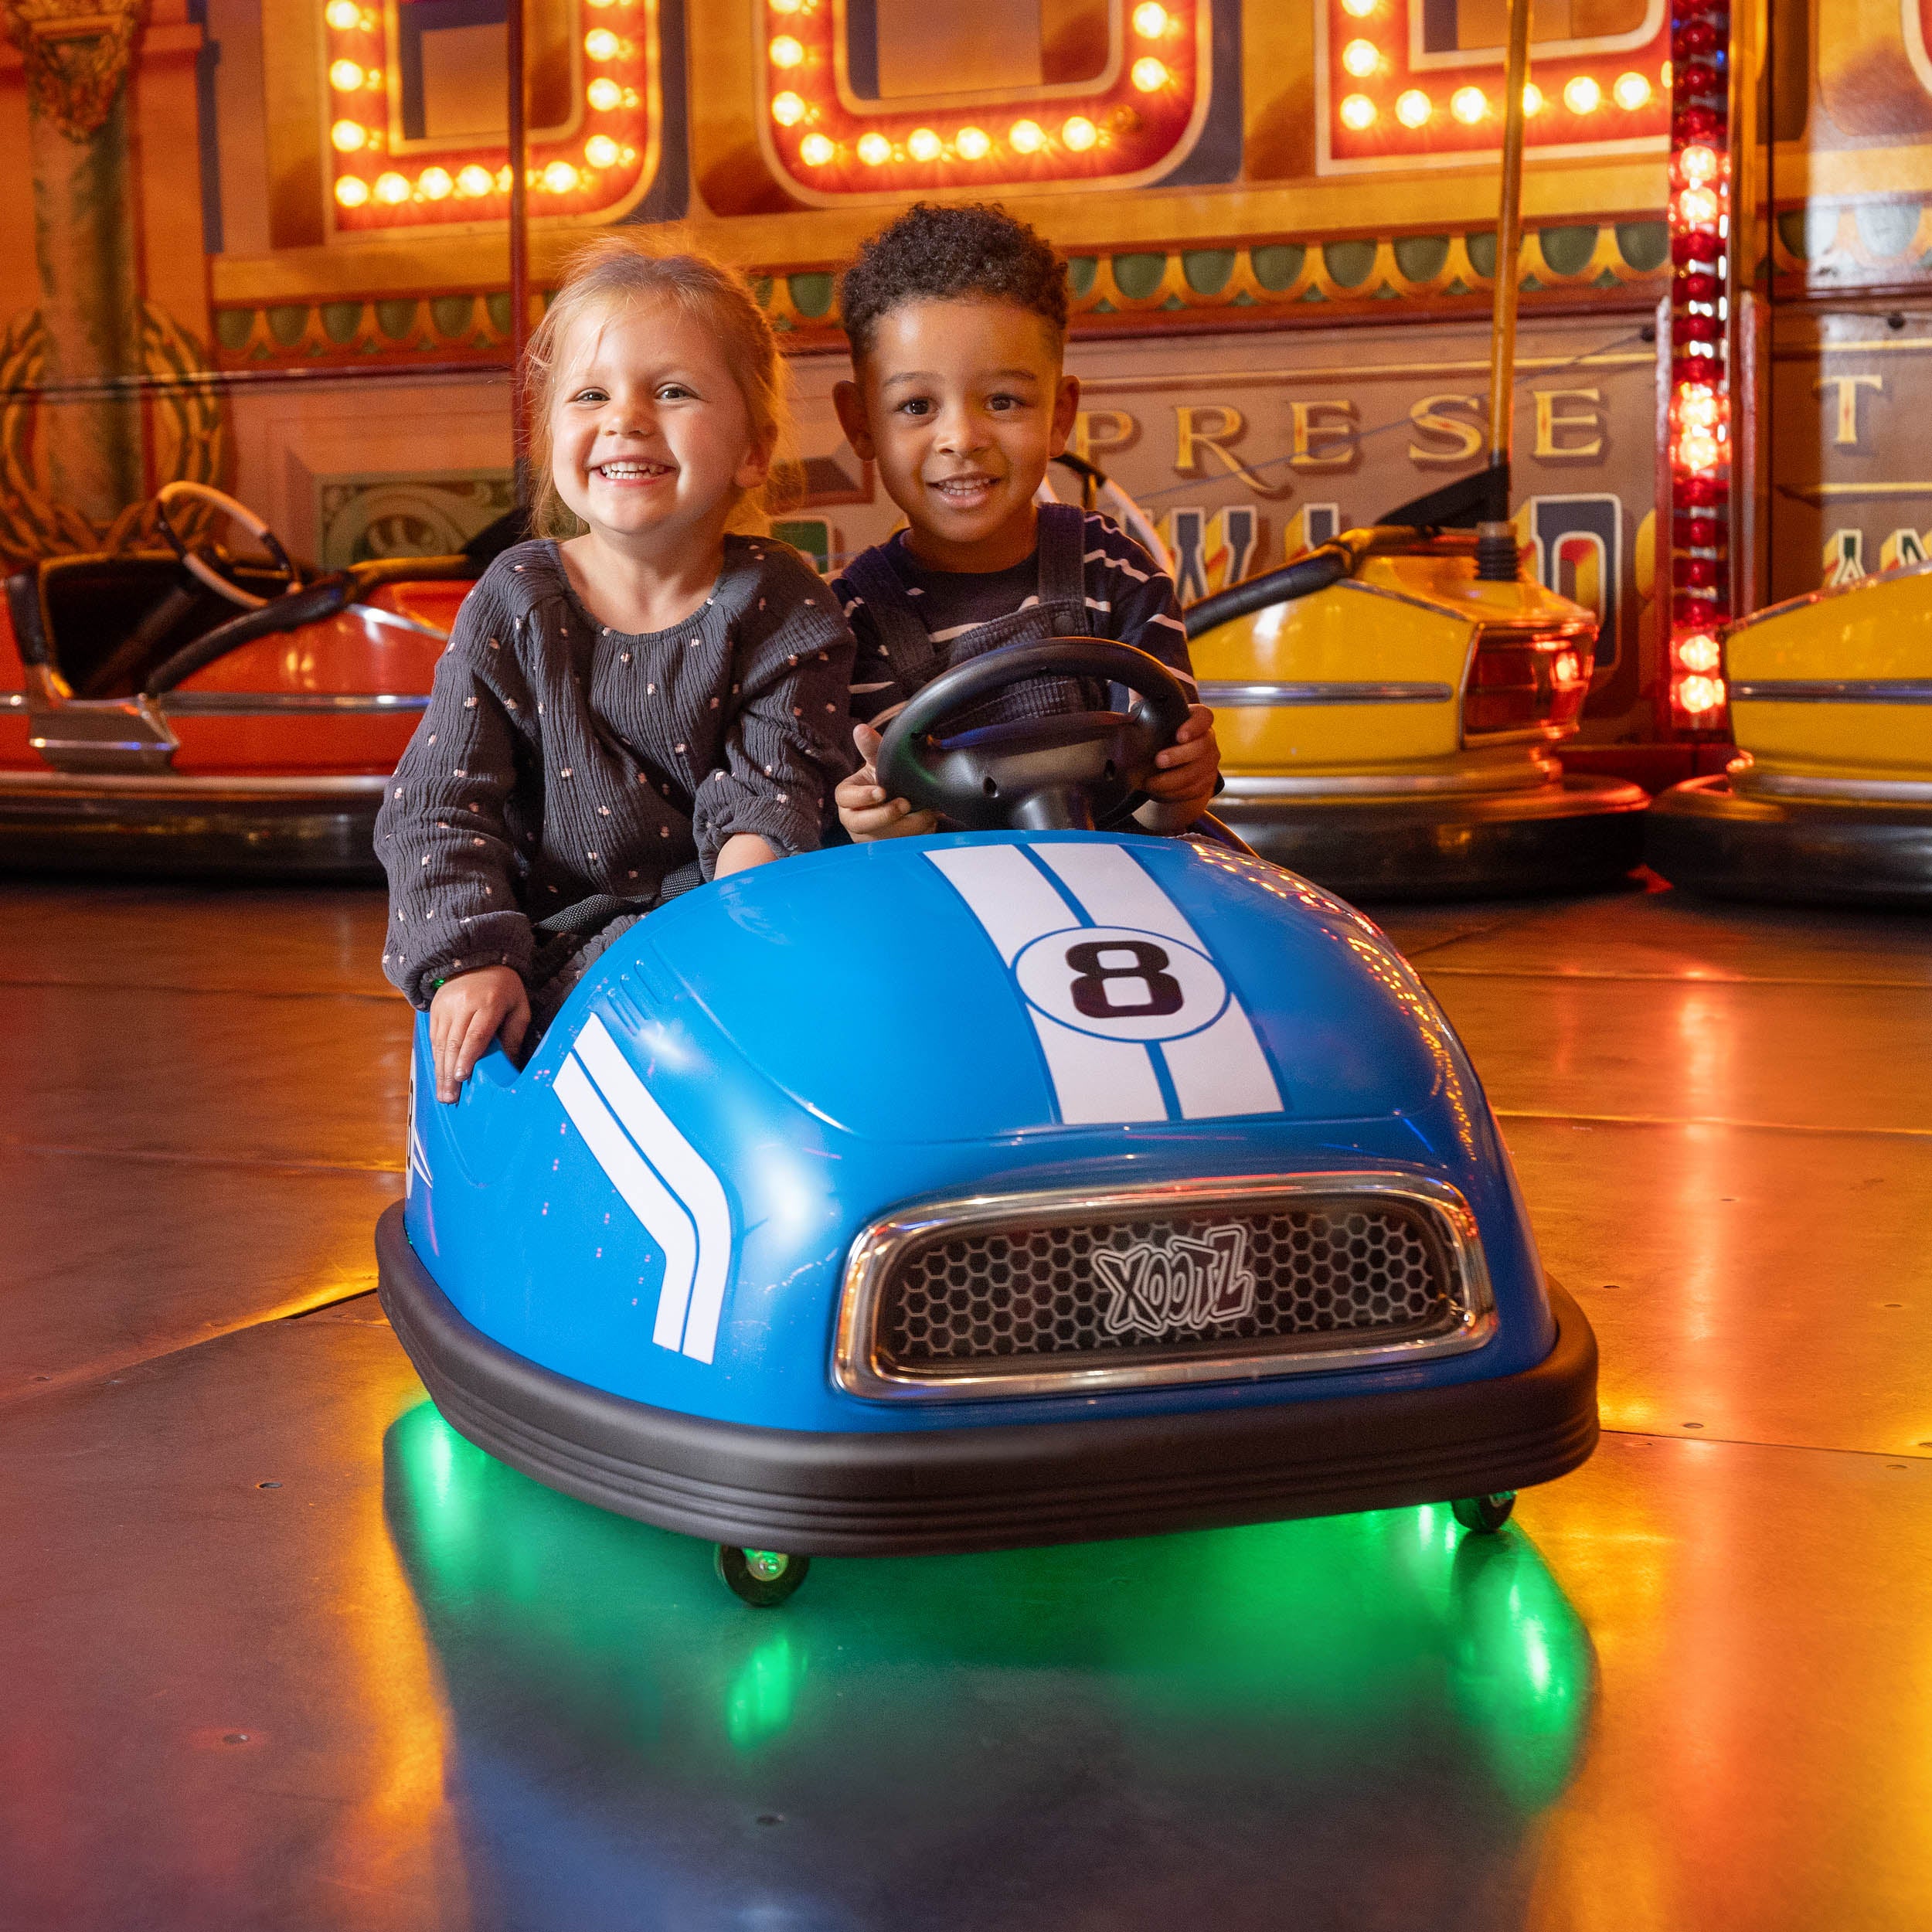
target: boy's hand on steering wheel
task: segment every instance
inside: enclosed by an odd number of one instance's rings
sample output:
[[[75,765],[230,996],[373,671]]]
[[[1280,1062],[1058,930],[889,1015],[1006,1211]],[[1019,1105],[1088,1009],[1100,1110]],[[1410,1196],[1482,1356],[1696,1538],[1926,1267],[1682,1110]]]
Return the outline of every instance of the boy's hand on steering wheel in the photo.
[[[938,816],[931,811],[915,811],[908,800],[889,798],[878,783],[874,761],[882,736],[867,725],[859,724],[853,727],[854,741],[866,764],[836,787],[834,795],[842,827],[855,842],[867,842],[886,838],[927,834],[937,830]]]
[[[437,1100],[452,1104],[493,1039],[500,1035],[505,1052],[514,1056],[529,1023],[531,1008],[522,976],[509,967],[499,965],[474,969],[446,980],[434,995],[430,1009],[430,1029]]]
[[[1188,821],[1206,809],[1213,794],[1219,770],[1219,753],[1211,709],[1198,703],[1190,706],[1188,719],[1180,729],[1172,745],[1159,753],[1155,760],[1157,771],[1145,786],[1150,799],[1165,808],[1159,815],[1164,819],[1173,816],[1179,808],[1193,807],[1185,815]]]

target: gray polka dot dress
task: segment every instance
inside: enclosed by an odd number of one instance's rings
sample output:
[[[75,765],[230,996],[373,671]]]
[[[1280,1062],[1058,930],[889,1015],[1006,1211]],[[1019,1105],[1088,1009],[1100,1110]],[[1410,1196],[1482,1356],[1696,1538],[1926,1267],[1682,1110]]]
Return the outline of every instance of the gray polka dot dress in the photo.
[[[815,847],[829,791],[855,764],[845,719],[854,643],[835,600],[798,554],[774,539],[726,536],[724,566],[709,601],[679,626],[645,636],[615,633],[593,619],[577,599],[554,543],[525,543],[499,556],[465,600],[435,677],[430,704],[392,780],[376,825],[376,849],[390,880],[390,915],[383,962],[387,975],[418,1008],[427,1006],[437,980],[486,964],[509,964],[532,984],[556,934],[587,934],[609,917],[645,911],[711,876],[719,849],[735,833],[757,833],[782,856]]]

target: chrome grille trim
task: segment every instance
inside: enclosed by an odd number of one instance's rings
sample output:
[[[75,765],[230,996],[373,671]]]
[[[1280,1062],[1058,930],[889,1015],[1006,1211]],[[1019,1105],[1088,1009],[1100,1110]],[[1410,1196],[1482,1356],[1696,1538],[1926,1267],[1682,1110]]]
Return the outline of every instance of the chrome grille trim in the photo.
[[[1071,1189],[961,1198],[917,1205],[875,1222],[860,1233],[849,1252],[834,1342],[832,1379],[844,1393],[871,1400],[969,1400],[1033,1396],[1078,1396],[1101,1392],[1392,1366],[1468,1352],[1488,1342],[1498,1325],[1491,1283],[1474,1215],[1461,1192],[1450,1185],[1411,1174],[1370,1171],[1205,1179],[1107,1191]],[[949,1370],[943,1375],[909,1373],[884,1358],[877,1335],[886,1292],[906,1250],[937,1234],[1048,1226],[1075,1219],[1195,1217],[1219,1208],[1252,1215],[1276,1200],[1289,1208],[1318,1207],[1323,1197],[1387,1196],[1423,1209],[1434,1221],[1450,1257],[1455,1325],[1440,1333],[1376,1342],[1372,1331],[1336,1331],[1335,1345],[1264,1353],[1255,1350],[1086,1366],[1094,1357],[1070,1353],[1063,1366],[1040,1367],[1040,1357],[1025,1357],[1026,1366]]]

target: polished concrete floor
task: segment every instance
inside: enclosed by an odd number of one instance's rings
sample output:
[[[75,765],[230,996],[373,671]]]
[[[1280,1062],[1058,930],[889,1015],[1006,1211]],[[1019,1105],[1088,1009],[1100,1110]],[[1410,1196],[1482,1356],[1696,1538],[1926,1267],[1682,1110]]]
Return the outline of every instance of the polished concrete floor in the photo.
[[[1864,1932],[1932,1925],[1932,933],[1908,918],[1707,910],[1671,893],[1392,914],[1389,921],[1467,1039],[1512,1146],[1549,1266],[1583,1301],[1602,1342],[1604,1442],[1584,1471],[1526,1498],[1502,1539],[1467,1542],[1434,1510],[1005,1556],[821,1565],[781,1614],[744,1612],[713,1580],[706,1549],[561,1499],[488,1461],[440,1423],[369,1295],[372,1220],[396,1192],[408,1015],[376,974],[382,906],[375,896],[0,886],[0,1925],[11,1929],[651,1932],[1137,1932],[1142,1927]]]

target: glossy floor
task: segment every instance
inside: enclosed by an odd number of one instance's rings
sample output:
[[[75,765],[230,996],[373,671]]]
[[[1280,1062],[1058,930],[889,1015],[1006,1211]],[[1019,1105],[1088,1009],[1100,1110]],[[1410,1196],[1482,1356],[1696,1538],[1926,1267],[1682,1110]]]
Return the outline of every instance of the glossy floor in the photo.
[[[369,1224],[393,1193],[405,1015],[373,975],[381,907],[371,896],[0,887],[13,946],[0,971],[0,1160],[8,1179],[0,1289],[0,1926],[103,1928],[886,1932],[1148,1928],[1917,1929],[1932,1910],[1932,1117],[1923,1111],[1932,930],[1905,919],[1704,910],[1671,894],[1400,914],[1389,921],[1464,1033],[1506,1128],[1549,1264],[1586,1304],[1603,1343],[1605,1442],[1590,1466],[1524,1501],[1503,1538],[1471,1543],[1436,1510],[972,1560],[821,1564],[784,1614],[743,1612],[715,1584],[706,1549],[558,1498],[480,1456],[435,1417],[368,1294]]]

